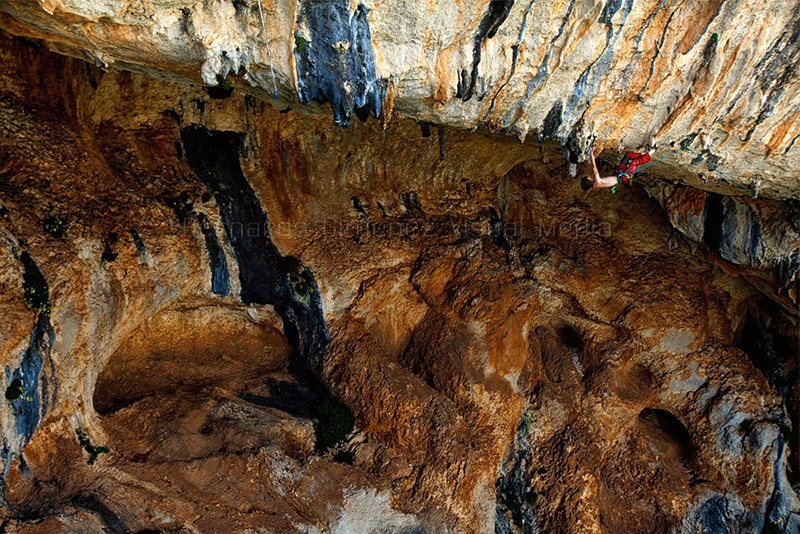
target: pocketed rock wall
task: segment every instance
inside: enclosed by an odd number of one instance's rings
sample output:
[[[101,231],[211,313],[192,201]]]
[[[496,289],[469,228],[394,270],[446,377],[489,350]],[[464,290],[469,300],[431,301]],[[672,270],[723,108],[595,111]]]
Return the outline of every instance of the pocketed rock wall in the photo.
[[[672,213],[637,186],[612,195],[580,193],[557,143],[530,143],[394,118],[337,128],[329,119],[271,106],[235,88],[230,98],[212,98],[204,89],[67,59],[29,41],[2,35],[0,83],[0,328],[2,463],[0,522],[8,533],[182,532],[361,533],[797,532],[800,508],[789,465],[797,448],[787,408],[797,400],[796,368],[786,356],[797,350],[796,317],[734,272],[717,267],[713,255],[727,251],[673,236]],[[47,288],[48,312],[25,305],[35,266]],[[51,218],[65,219],[69,230],[58,238],[44,229]],[[8,389],[22,377],[19,395]]]

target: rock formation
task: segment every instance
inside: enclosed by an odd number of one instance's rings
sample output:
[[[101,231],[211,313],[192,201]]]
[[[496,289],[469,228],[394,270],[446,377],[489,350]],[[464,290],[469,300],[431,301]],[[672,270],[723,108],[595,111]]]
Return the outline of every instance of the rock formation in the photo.
[[[799,532],[798,467],[798,218],[797,34],[799,6],[731,3],[533,2],[262,2],[270,54],[262,40],[258,3],[117,3],[0,1],[0,265],[0,359],[3,371],[0,531],[29,534],[126,532],[249,533],[648,533]],[[726,172],[723,178],[683,149],[616,194],[583,193],[569,174],[595,143],[608,148],[598,163],[607,170],[616,150],[641,145],[653,133],[663,146],[688,147]]]
[[[330,101],[337,124],[348,125],[353,113],[379,115],[383,104],[409,117],[454,127],[504,132],[525,139],[528,135],[559,140],[582,162],[593,139],[615,149],[634,148],[654,136],[662,147],[683,145],[688,139],[692,150],[715,166],[721,165],[729,179],[712,172],[686,149],[665,165],[674,179],[711,191],[742,194],[742,190],[772,198],[796,198],[800,186],[797,63],[800,58],[800,4],[793,0],[766,3],[658,1],[635,2],[631,0],[543,2],[528,0],[485,0],[460,4],[451,2],[271,0],[184,2],[97,2],[86,0],[2,0],[0,25],[13,33],[46,40],[52,49],[86,59],[103,68],[114,66],[173,80],[216,85],[232,74],[247,91],[269,98],[277,91],[282,105]]]

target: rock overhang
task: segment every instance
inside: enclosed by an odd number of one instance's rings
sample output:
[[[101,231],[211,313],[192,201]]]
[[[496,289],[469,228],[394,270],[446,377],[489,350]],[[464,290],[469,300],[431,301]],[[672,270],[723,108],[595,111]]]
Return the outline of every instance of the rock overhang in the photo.
[[[182,1],[136,6],[75,0],[67,2],[2,1],[0,24],[12,33],[46,41],[53,49],[89,59],[101,66],[135,70],[180,81],[214,85],[236,75],[240,89],[271,100],[277,88],[279,106],[317,113],[326,111],[315,102],[330,102],[336,124],[346,127],[354,113],[362,118],[395,112],[422,121],[464,129],[481,128],[521,138],[554,139],[567,148],[573,160],[584,161],[593,143],[619,152],[645,145],[654,136],[662,155],[691,139],[690,150],[681,151],[656,168],[659,175],[698,188],[730,195],[747,194],[781,200],[800,197],[800,112],[795,104],[800,88],[794,65],[800,56],[800,3],[790,0],[763,5],[717,2],[698,4],[613,0],[605,3],[505,1],[495,0],[464,4],[445,2],[287,2],[276,0],[230,2],[219,0],[199,4]],[[264,11],[265,28],[261,28],[260,8]]]

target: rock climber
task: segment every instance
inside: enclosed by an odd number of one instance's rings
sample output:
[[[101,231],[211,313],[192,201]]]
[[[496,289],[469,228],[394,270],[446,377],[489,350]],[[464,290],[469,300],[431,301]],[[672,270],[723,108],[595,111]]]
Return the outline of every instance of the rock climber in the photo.
[[[647,163],[651,160],[650,155],[655,149],[651,149],[648,153],[627,152],[620,162],[617,168],[611,176],[601,177],[597,168],[593,148],[590,159],[593,172],[593,177],[587,176],[581,179],[581,186],[582,190],[587,191],[593,188],[611,188],[611,192],[614,193],[618,184],[621,183],[626,184],[630,183],[632,175],[638,167]]]

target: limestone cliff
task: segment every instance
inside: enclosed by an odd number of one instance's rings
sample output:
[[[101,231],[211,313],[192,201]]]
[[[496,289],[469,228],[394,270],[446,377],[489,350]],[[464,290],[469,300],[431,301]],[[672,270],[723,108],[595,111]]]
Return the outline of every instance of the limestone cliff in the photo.
[[[0,531],[26,534],[127,532],[246,533],[800,533],[800,502],[797,497],[798,303],[797,128],[794,117],[797,7],[735,3],[533,2],[263,2],[279,100],[274,100],[270,67],[255,3],[0,2],[0,118],[0,388],[5,392],[0,411]],[[701,184],[685,150],[614,195],[582,192],[569,173],[593,142],[628,149],[656,131],[662,145],[683,141],[746,188],[757,168],[762,184],[756,199],[709,173]],[[617,162],[609,149],[598,161],[604,171]]]
[[[663,150],[690,141],[690,148],[731,178],[712,172],[687,149],[662,166],[672,179],[716,192],[742,194],[742,190],[773,198],[798,198],[800,171],[798,62],[800,58],[800,4],[795,0],[751,2],[716,0],[701,2],[678,0],[541,1],[527,0],[433,1],[263,0],[229,0],[187,1],[2,0],[0,25],[13,33],[46,40],[51,49],[84,58],[103,68],[114,66],[170,79],[215,85],[234,74],[244,90],[265,97],[280,96],[280,106],[330,101],[337,124],[348,125],[354,112],[362,117],[379,114],[384,106],[416,119],[461,128],[483,128],[518,136],[556,139],[582,161],[592,141],[617,150],[636,148],[654,136]]]

